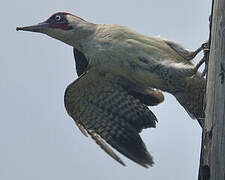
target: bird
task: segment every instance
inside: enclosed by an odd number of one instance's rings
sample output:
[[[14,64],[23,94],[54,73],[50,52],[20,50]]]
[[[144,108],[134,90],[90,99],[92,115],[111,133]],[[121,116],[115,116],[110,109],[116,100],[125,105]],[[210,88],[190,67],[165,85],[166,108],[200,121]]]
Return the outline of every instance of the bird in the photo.
[[[42,33],[67,44],[73,47],[73,50],[78,78],[67,87],[65,92],[64,99],[65,108],[76,124],[82,133],[86,136],[90,135],[104,151],[121,164],[125,166],[125,164],[113,150],[113,148],[131,160],[140,165],[147,168],[154,165],[153,157],[147,149],[140,135],[143,129],[156,127],[157,118],[148,106],[156,106],[164,101],[164,97],[163,92],[167,92],[173,95],[193,119],[197,119],[202,127],[204,118],[203,103],[206,82],[191,60],[203,49],[201,47],[194,51],[188,50],[176,42],[161,38],[147,35],[143,35],[125,26],[117,24],[95,24],[87,21],[73,14],[65,12],[58,12],[49,17],[46,21],[32,26],[17,27],[16,30]]]

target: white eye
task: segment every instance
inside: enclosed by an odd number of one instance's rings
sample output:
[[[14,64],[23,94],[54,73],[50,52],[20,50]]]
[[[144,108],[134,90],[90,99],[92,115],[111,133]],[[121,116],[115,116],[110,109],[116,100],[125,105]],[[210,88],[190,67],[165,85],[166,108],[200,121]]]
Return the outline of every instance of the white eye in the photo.
[[[56,15],[55,18],[56,21],[60,21],[61,20],[61,16],[60,15]]]

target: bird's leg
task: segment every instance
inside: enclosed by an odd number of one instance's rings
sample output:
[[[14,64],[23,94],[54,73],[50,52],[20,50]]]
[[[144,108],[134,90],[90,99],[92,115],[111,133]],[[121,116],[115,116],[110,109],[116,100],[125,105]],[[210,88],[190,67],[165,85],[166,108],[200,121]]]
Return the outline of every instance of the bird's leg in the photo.
[[[189,60],[193,60],[191,59],[195,58],[196,55],[203,50],[202,47],[203,46],[200,47],[194,51],[191,51],[188,56],[189,56]]]
[[[204,77],[207,70],[207,66],[209,57],[209,48],[208,41],[204,43],[203,43],[201,47],[200,47],[203,51],[204,55],[203,57],[197,65],[195,66],[194,71],[196,74],[200,66],[204,63],[206,64],[206,65],[203,71],[201,76],[203,77],[203,75]]]
[[[200,52],[201,52],[202,49],[203,51],[202,46],[195,50],[196,51],[191,51],[186,49],[180,45],[175,42],[166,40],[165,41],[170,47],[171,48],[177,53],[185,59],[185,60],[190,61]]]
[[[203,50],[204,53],[204,51],[209,49],[208,45],[208,41],[206,41],[206,42],[202,44],[199,48],[194,51],[190,52],[189,55],[190,60],[194,58],[197,54]],[[199,68],[201,66],[200,64]]]
[[[193,59],[195,55],[196,56],[202,49],[204,54],[204,55],[202,59],[200,61],[195,67],[190,69],[182,68],[181,67],[177,69],[178,71],[176,72],[182,72],[182,75],[188,77],[192,76],[196,74],[200,66],[204,63],[206,64],[206,67],[203,72],[201,76],[202,77],[204,76],[207,69],[208,60],[209,54],[209,45],[207,40],[206,42],[201,45],[201,47],[200,47],[196,50],[191,53],[189,53],[189,57],[190,59],[192,55]]]
[[[209,56],[210,48],[209,50],[209,45],[207,42],[207,47],[208,48],[204,49],[203,53],[204,52],[205,66],[205,67],[202,73],[201,77],[204,77],[205,75],[208,71],[208,66]]]

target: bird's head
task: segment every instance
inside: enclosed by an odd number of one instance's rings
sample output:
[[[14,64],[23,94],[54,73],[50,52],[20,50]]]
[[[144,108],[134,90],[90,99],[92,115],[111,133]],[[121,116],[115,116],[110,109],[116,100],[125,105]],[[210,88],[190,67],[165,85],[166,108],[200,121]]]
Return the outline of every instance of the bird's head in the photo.
[[[74,41],[80,38],[77,36],[82,36],[82,32],[80,29],[81,28],[86,24],[86,21],[81,18],[66,12],[59,12],[54,14],[45,21],[36,25],[21,27],[17,27],[16,30],[36,32],[42,33],[47,35],[58,40],[62,41],[67,44],[74,46]]]

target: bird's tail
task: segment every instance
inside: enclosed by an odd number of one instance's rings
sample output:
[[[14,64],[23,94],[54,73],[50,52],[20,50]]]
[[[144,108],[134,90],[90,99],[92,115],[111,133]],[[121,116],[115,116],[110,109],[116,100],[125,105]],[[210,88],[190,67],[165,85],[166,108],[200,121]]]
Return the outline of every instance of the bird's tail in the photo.
[[[197,119],[201,127],[203,127],[204,123],[204,116],[205,118],[204,110],[204,106],[203,108],[204,102],[205,92],[206,80],[198,74],[195,75],[186,79],[186,87],[183,92],[175,93],[174,95],[179,102],[193,119]]]

